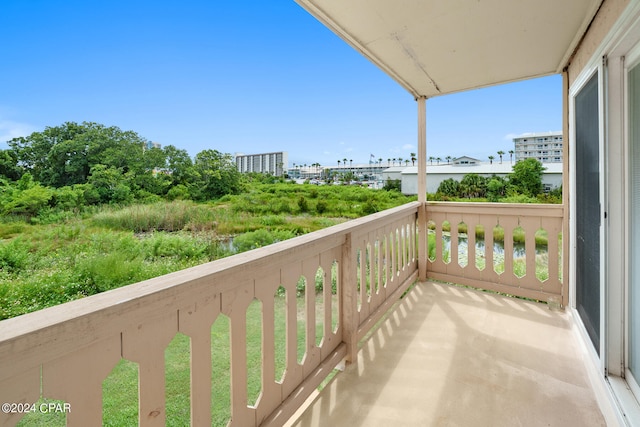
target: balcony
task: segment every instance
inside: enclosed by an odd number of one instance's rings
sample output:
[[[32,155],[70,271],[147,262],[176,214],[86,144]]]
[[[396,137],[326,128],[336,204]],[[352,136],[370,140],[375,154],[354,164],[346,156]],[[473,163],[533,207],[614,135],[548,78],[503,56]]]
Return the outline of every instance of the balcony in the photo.
[[[471,420],[498,420],[488,424],[530,424],[533,419],[560,425],[582,418],[580,425],[604,425],[588,381],[567,315],[559,309],[568,294],[563,281],[563,206],[415,202],[266,247],[38,312],[0,322],[0,402],[35,403],[42,397],[67,402],[66,421],[69,426],[101,425],[103,418],[103,382],[122,359],[135,363],[138,374],[138,424],[143,426],[184,425],[212,425],[212,365],[222,362],[213,357],[212,326],[227,321],[230,345],[229,364],[230,422],[234,426],[285,425],[306,408],[297,425],[387,425],[390,420],[403,425],[467,423]],[[189,415],[176,419],[167,413],[165,350],[179,333],[189,340]],[[256,370],[248,359],[248,309],[258,304],[260,321],[258,393],[249,391],[248,380]],[[441,283],[461,284],[549,302],[543,304]],[[317,395],[317,387],[345,360],[348,366]],[[0,425],[17,425],[22,413],[0,413]],[[274,323],[285,322],[284,333],[279,335]]]
[[[349,366],[319,393],[315,394],[292,427],[331,426],[545,426],[550,425],[573,426],[605,426],[585,373],[578,342],[574,337],[566,313],[550,311],[545,305],[440,283],[423,282],[416,285],[363,344],[356,364]]]

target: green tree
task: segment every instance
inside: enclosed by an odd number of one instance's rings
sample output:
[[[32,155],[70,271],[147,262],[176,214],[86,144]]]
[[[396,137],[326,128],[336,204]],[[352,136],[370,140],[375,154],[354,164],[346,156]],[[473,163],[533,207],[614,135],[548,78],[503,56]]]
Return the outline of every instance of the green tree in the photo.
[[[505,152],[501,150],[496,153],[499,155],[500,159],[500,164],[502,164],[503,154],[504,156]]]
[[[88,122],[80,123],[68,122],[56,127],[47,127],[43,132],[35,132],[27,137],[15,138],[8,143],[19,165],[32,175],[36,181],[46,186],[61,187],[69,185],[86,183],[93,167],[100,164],[122,170],[123,172],[144,173],[143,147],[146,141],[132,131],[123,131],[116,127],[106,127],[100,124]]]
[[[487,197],[489,201],[493,202],[497,202],[501,198],[506,196],[508,184],[507,180],[497,175],[493,175],[487,182]]]
[[[165,168],[172,179],[173,184],[176,185],[181,184],[186,185],[192,177],[194,173],[193,166],[193,162],[185,149],[179,149],[172,145],[168,145],[163,148],[165,159]]]
[[[509,176],[509,183],[518,193],[526,195],[530,197],[534,197],[538,194],[542,193],[542,176],[545,169],[537,159],[529,158],[518,162],[513,167],[513,172]]]
[[[384,190],[391,191],[396,191],[400,192],[401,190],[401,180],[399,179],[387,179],[383,187]]]
[[[10,188],[2,197],[2,214],[33,216],[37,215],[40,210],[48,206],[49,202],[53,196],[53,191],[50,189],[41,185],[33,180],[32,176],[28,172],[18,180],[14,188]]]
[[[216,150],[204,150],[196,155],[194,166],[194,178],[189,189],[189,191],[196,200],[206,200],[219,198],[227,194],[238,194],[242,189],[242,178],[235,165],[230,154],[224,154]]]
[[[18,161],[16,153],[10,150],[0,150],[0,177],[4,177],[10,180],[15,181],[19,179],[22,174],[22,170],[18,165]]]
[[[103,203],[119,203],[128,202],[132,200],[131,188],[126,184],[126,180],[121,170],[114,167],[99,164],[92,167],[90,176],[88,182],[97,195],[97,200],[94,202]]]
[[[475,173],[471,173],[464,176],[460,183],[460,191],[463,197],[472,198],[478,198],[485,197],[487,188],[487,179]]]
[[[442,181],[438,187],[437,193],[450,197],[460,197],[460,182],[452,178],[447,179]]]

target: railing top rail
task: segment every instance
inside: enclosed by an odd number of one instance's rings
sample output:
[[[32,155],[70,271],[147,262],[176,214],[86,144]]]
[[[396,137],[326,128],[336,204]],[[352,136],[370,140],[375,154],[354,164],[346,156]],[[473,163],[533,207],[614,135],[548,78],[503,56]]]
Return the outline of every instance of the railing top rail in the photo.
[[[563,217],[564,213],[564,205],[560,204],[524,204],[514,203],[466,202],[430,202],[427,202],[427,211],[433,212],[462,213],[481,214],[496,215],[497,209],[504,215],[546,217]]]

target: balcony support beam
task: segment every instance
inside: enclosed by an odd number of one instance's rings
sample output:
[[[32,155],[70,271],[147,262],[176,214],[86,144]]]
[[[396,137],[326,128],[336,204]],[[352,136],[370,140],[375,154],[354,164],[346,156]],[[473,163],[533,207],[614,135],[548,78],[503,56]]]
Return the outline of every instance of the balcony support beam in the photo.
[[[562,71],[562,89],[563,93],[562,97],[563,111],[563,148],[562,199],[564,211],[562,230],[562,280],[563,284],[562,293],[562,306],[565,307],[569,306],[569,294],[570,270],[569,266],[570,254],[570,220],[569,216],[570,196],[570,149],[569,126],[569,81],[568,68]]]
[[[419,279],[422,281],[426,280],[427,272],[427,232],[426,223],[427,219],[426,214],[426,196],[427,192],[426,187],[427,176],[426,169],[426,97],[423,96],[416,98],[418,109],[418,200],[422,205],[418,211],[418,267]]]

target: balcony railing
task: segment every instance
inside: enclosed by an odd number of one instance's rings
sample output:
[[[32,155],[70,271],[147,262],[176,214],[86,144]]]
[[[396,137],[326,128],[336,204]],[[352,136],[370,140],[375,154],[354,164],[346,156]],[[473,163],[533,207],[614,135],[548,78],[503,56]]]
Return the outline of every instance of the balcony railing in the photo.
[[[430,203],[427,207],[427,222],[431,232],[427,271],[430,278],[544,301],[552,301],[565,305],[567,294],[563,287],[563,274],[562,238],[564,207],[559,205],[466,203]]]
[[[211,425],[212,376],[211,327],[222,316],[227,316],[230,330],[231,424],[239,426],[282,424],[343,358],[355,354],[357,341],[417,277],[416,222],[419,203],[415,202],[390,210],[263,248],[23,316],[0,322],[0,402],[33,403],[41,397],[62,400],[70,405],[66,423],[71,426],[101,425],[103,413],[102,382],[123,358],[138,364],[139,424],[145,426],[165,426],[165,348],[179,332],[189,337],[191,353],[191,425]],[[255,299],[262,305],[261,392],[255,404],[249,405],[247,386],[247,309]],[[286,316],[286,366],[283,378],[275,378],[274,301],[284,295]],[[2,412],[0,420],[1,425],[15,425],[23,414]],[[300,286],[304,287],[303,322],[296,299]],[[298,357],[298,340],[304,336],[304,356]],[[298,332],[298,325],[304,325],[303,335]],[[317,330],[322,331],[322,340],[316,338]]]
[[[212,327],[224,317],[229,323],[230,415],[232,426],[282,425],[342,360],[355,361],[358,342],[418,277],[418,217],[423,218],[422,204],[415,202],[263,248],[23,316],[0,322],[0,402],[32,403],[43,397],[67,402],[72,410],[66,414],[68,426],[101,425],[103,414],[103,382],[123,358],[138,365],[138,423],[143,426],[164,426],[166,421],[165,380],[165,350],[178,333],[188,336],[190,343],[190,416],[192,425],[212,425]],[[425,230],[432,228],[431,251],[424,246],[424,253],[432,256],[428,264],[429,277],[542,299],[562,293],[561,262],[550,256],[546,279],[536,275],[535,236],[550,254],[559,254],[558,238],[562,225],[562,207],[448,203],[427,205]],[[248,388],[248,309],[255,303],[260,304],[260,392],[255,399]],[[514,273],[513,231],[523,241],[524,265],[525,274]],[[492,249],[481,254],[480,247],[494,248],[493,228],[505,236],[501,268]],[[0,413],[0,425],[16,425],[22,413]],[[284,311],[285,333],[278,339],[275,324],[278,310]],[[282,376],[277,367],[280,356],[285,360]]]

